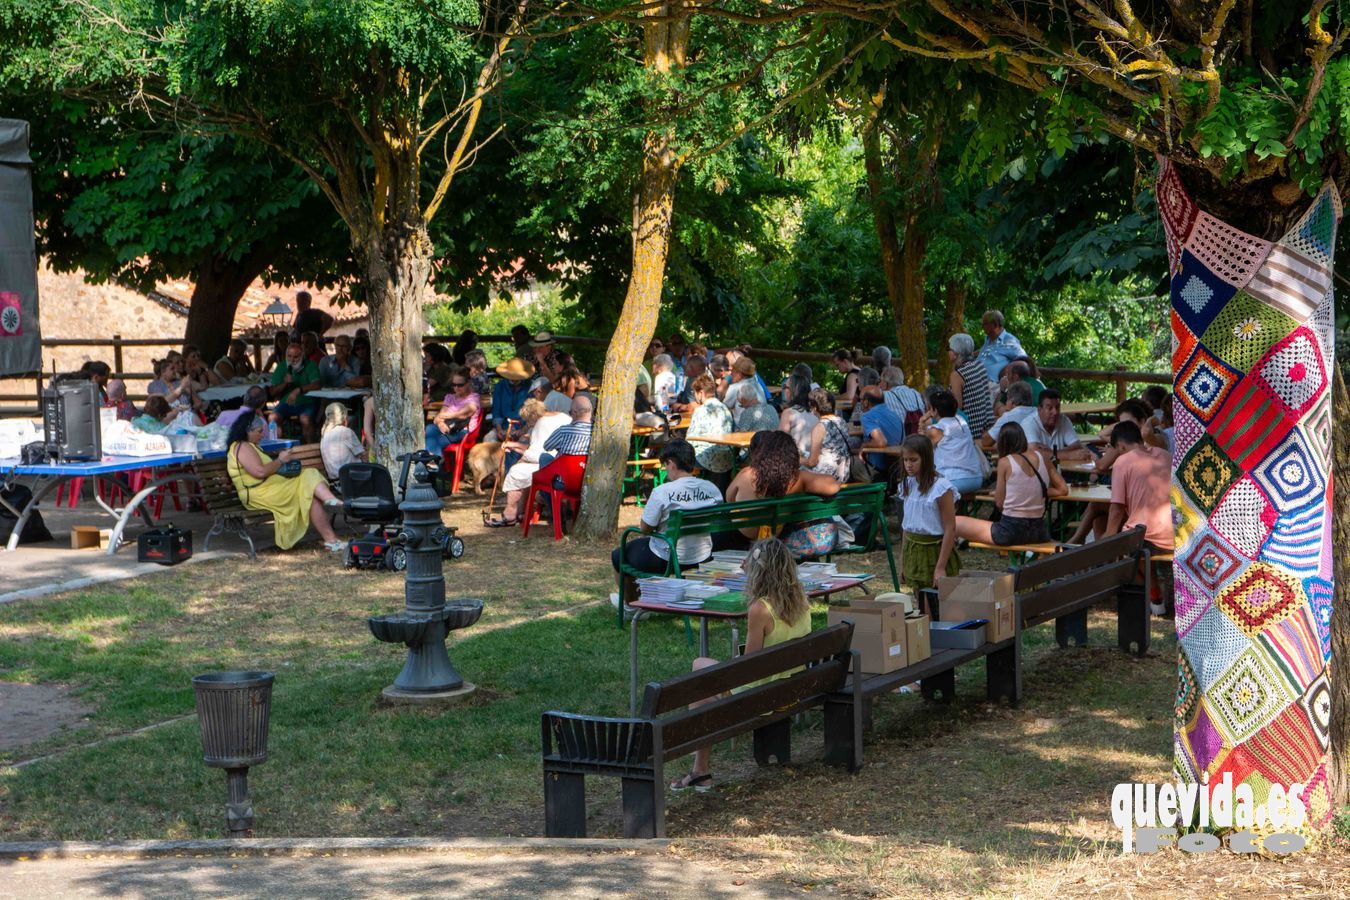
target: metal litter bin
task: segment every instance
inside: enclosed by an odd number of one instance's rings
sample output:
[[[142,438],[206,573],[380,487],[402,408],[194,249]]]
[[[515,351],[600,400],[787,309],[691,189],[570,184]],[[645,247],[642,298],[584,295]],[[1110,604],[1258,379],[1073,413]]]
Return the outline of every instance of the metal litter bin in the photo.
[[[192,678],[194,689],[205,765],[226,769],[228,796],[226,810],[227,828],[232,836],[246,836],[252,832],[254,817],[247,784],[248,767],[266,762],[273,673],[261,671],[237,671],[200,674]]]

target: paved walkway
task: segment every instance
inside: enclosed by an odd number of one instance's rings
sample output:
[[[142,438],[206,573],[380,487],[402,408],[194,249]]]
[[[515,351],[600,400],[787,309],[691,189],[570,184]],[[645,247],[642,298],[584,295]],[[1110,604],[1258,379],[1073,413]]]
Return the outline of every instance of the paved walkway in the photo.
[[[31,900],[58,898],[224,897],[287,900],[294,898],[472,897],[476,898],[528,898],[569,900],[627,898],[731,898],[757,900],[800,895],[787,885],[743,881],[729,871],[687,861],[667,852],[549,850],[550,852],[456,851],[294,856],[185,856],[132,859],[121,858],[0,860],[0,899]]]

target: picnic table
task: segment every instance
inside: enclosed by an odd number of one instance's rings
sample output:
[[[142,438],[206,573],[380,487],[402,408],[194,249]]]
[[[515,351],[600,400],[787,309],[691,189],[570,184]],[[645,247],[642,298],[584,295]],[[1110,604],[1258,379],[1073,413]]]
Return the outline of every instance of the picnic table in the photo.
[[[630,630],[630,716],[636,712],[638,677],[638,625],[643,613],[677,615],[699,618],[699,656],[709,657],[709,621],[715,619],[731,621],[731,656],[737,655],[739,633],[735,623],[749,615],[743,595],[739,592],[728,592],[716,596],[719,606],[732,608],[692,608],[653,601],[638,600],[627,605],[633,612]],[[836,576],[823,586],[806,591],[808,598],[815,599],[861,586],[876,576],[864,573],[859,575]]]
[[[1115,402],[1076,402],[1061,404],[1061,413],[1073,419],[1081,419],[1086,420],[1095,416],[1113,416],[1116,406]]]
[[[210,387],[198,392],[197,397],[206,402],[229,402],[237,399],[242,400],[247,393],[256,384],[250,382],[246,383],[236,383],[226,384]]]
[[[1091,503],[1096,502],[1107,503],[1111,502],[1111,488],[1107,485],[1069,485],[1069,495],[1051,498],[1049,502],[1070,502]],[[977,495],[975,499],[979,501],[994,502],[993,492],[985,492]]]
[[[139,514],[147,527],[153,527],[153,521],[143,502],[164,484],[185,480],[196,480],[196,475],[189,468],[196,460],[223,459],[227,451],[223,449],[198,453],[174,453],[149,456],[105,456],[101,460],[84,462],[51,462],[25,466],[17,459],[0,459],[0,473],[8,477],[27,477],[36,479],[31,500],[22,511],[16,510],[0,497],[0,503],[18,519],[6,546],[7,551],[14,551],[18,545],[18,539],[32,513],[38,509],[40,501],[61,485],[73,479],[107,477],[117,482],[130,499],[120,509],[111,505],[95,491],[94,499],[103,512],[117,520],[110,537],[107,554],[114,555],[119,547],[123,533],[132,516]],[[130,483],[121,477],[142,469],[167,470],[148,481],[137,491],[131,491]],[[270,453],[292,446],[296,442],[288,440],[262,441],[263,449]]]
[[[741,449],[748,449],[753,438],[757,432],[744,431],[740,432],[732,432],[720,435],[703,435],[696,438],[697,441],[704,443],[729,446]]]

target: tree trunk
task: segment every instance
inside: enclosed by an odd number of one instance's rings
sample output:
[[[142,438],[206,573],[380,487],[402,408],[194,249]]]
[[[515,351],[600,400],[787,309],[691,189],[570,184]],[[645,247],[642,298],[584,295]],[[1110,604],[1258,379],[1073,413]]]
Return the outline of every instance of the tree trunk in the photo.
[[[966,286],[953,281],[946,286],[943,325],[937,354],[934,376],[938,384],[945,385],[949,383],[951,371],[951,361],[946,351],[947,347],[946,341],[951,335],[965,331],[965,311],[967,292]]]
[[[270,254],[257,248],[235,261],[216,254],[204,262],[194,271],[194,288],[190,301],[184,343],[193,344],[200,348],[203,359],[209,367],[225,353],[233,332],[233,323],[239,301],[248,287],[270,264]]]
[[[1334,594],[1331,629],[1332,658],[1327,673],[1332,699],[1330,745],[1332,764],[1331,783],[1334,801],[1341,807],[1350,802],[1350,555],[1344,551],[1350,544],[1350,512],[1345,501],[1350,500],[1350,401],[1341,367],[1336,364],[1333,388],[1333,420],[1335,424],[1333,459],[1333,501],[1332,505],[1334,562]]]
[[[583,485],[581,511],[575,530],[579,537],[598,539],[612,535],[616,529],[633,421],[633,402],[638,370],[657,325],[670,237],[670,229],[678,167],[663,137],[647,136],[635,223],[632,270],[623,308],[606,353],[599,406],[594,422],[588,465]]]
[[[638,369],[657,325],[669,247],[675,188],[681,162],[670,143],[670,131],[648,133],[644,139],[641,177],[634,208],[632,269],[624,304],[606,353],[599,407],[595,415],[586,474],[583,482],[581,512],[575,527],[576,536],[595,540],[612,536],[616,529],[633,421],[633,404]],[[658,76],[685,65],[689,28],[686,0],[674,0],[654,6],[644,14],[653,20],[643,24],[645,69]]]
[[[392,471],[397,473],[398,455],[424,447],[424,417],[422,407],[422,336],[425,330],[424,310],[431,274],[432,244],[420,212],[409,211],[388,224],[381,237],[367,240],[362,247],[363,281],[369,310],[375,411],[376,459]]]
[[[924,137],[913,172],[915,190],[908,192],[913,199],[902,223],[898,222],[894,203],[886,191],[900,188],[893,177],[888,179],[882,155],[878,113],[874,113],[863,129],[864,162],[890,307],[896,332],[900,363],[909,386],[921,390],[928,384],[928,358],[924,311],[924,264],[927,248],[927,234],[919,219],[941,198],[935,168],[941,137],[937,131]],[[898,235],[903,225],[903,243]]]

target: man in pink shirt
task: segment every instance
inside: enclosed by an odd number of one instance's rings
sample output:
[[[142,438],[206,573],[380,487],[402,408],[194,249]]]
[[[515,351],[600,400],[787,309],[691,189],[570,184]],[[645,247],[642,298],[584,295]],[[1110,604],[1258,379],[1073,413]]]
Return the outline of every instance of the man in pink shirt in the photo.
[[[1113,426],[1110,441],[1119,454],[1111,469],[1111,501],[1106,531],[1108,536],[1141,524],[1145,529],[1145,540],[1154,552],[1171,553],[1174,547],[1174,533],[1170,501],[1171,472],[1169,455],[1166,450],[1145,444],[1137,423],[1123,420]]]

